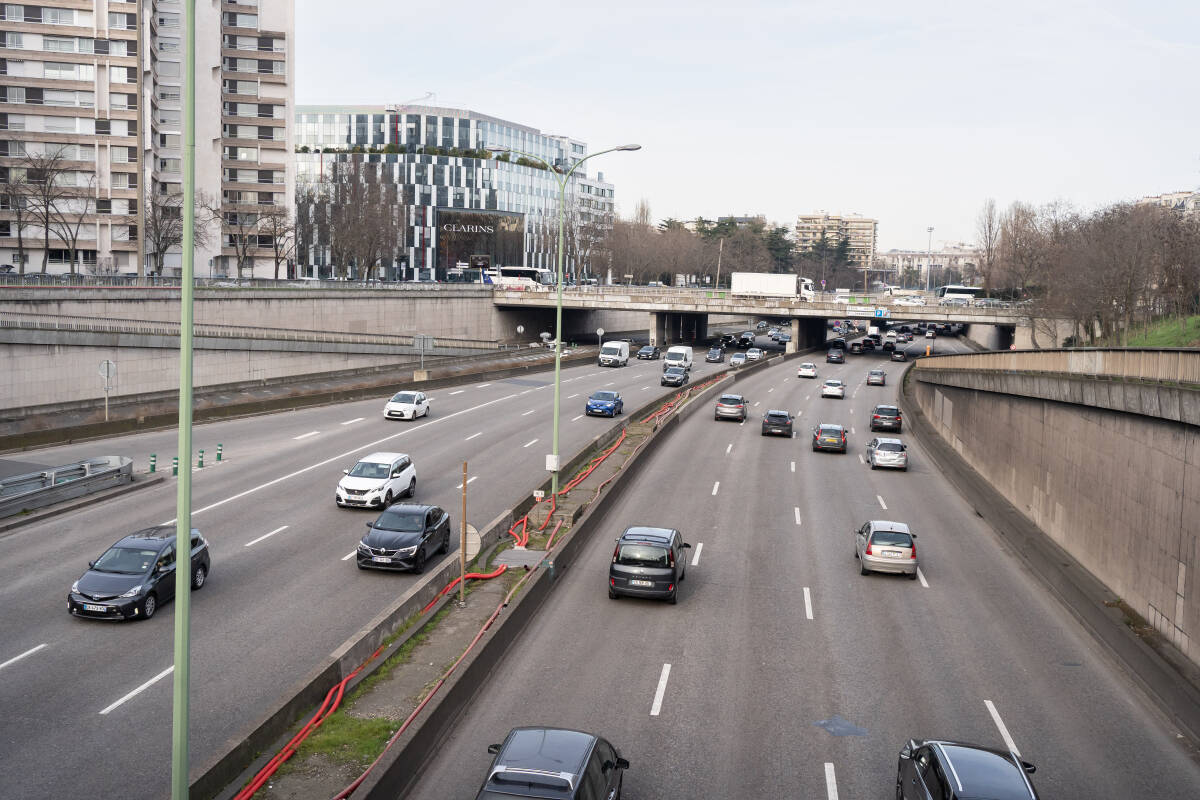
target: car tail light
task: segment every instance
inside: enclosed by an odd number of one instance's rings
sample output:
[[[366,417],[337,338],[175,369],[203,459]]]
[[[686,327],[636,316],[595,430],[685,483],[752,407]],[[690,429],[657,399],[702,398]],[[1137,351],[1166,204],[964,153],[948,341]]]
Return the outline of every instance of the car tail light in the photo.
[[[618,559],[620,545],[618,543],[614,549],[614,551],[612,559],[612,563],[616,563]]]
[[[610,586],[615,587],[615,578],[610,577]]]
[[[871,542],[868,541],[865,552],[866,553],[864,554],[869,556],[873,555]]]
[[[910,558],[915,560],[917,556],[916,549],[915,540],[911,542],[911,553]]]
[[[741,409],[745,408],[743,404],[738,404],[736,407],[736,408]]]
[[[875,414],[874,416],[873,414],[873,419],[881,419],[881,416],[877,414]]]
[[[675,587],[675,586],[672,582],[668,587],[668,591],[674,591]]]
[[[675,565],[675,560],[673,552],[669,551],[668,556],[669,566],[673,568]]]

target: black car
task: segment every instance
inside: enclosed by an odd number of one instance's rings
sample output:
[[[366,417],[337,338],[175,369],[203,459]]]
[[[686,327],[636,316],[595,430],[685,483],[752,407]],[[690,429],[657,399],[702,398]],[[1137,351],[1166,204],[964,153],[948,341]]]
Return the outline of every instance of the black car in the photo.
[[[376,520],[366,523],[368,530],[360,542],[357,551],[357,564],[360,569],[410,570],[417,574],[422,572],[431,554],[448,552],[450,545],[450,521],[448,513],[440,507],[430,505],[401,503],[392,505],[382,512]]]
[[[137,531],[119,540],[95,561],[89,563],[89,570],[72,585],[68,597],[68,612],[76,616],[106,619],[150,619],[159,607],[174,598],[176,578],[176,528],[172,526],[158,526]],[[190,536],[191,557],[190,564],[192,591],[204,587],[211,565],[208,544],[197,529],[192,529]]]
[[[780,410],[768,410],[764,416],[762,423],[761,435],[783,435],[791,438],[793,431],[793,418],[788,411]]]
[[[751,331],[746,331],[741,333],[738,339],[737,345],[739,349],[747,349],[754,346],[756,338],[755,332]]]
[[[722,363],[724,360],[724,350],[719,347],[714,347],[708,351],[705,358],[706,362],[713,363]]]
[[[864,337],[861,341],[861,346],[864,351],[876,349],[876,343],[875,339],[868,337]]]
[[[846,348],[846,341],[844,337],[837,337],[830,339],[827,343],[830,349],[839,349],[844,351]]]
[[[1039,796],[1028,777],[1037,768],[1008,751],[959,742],[939,740],[910,740],[899,753],[896,781],[896,800],[926,800],[933,797],[942,800],[962,800],[987,797],[991,800],[1039,800]]]
[[[850,342],[849,349],[850,352],[856,354],[861,354],[863,351],[863,344],[859,341]]]
[[[830,349],[827,354],[826,361],[828,363],[844,363],[845,361],[844,351],[841,349]]]
[[[673,386],[680,387],[689,381],[689,372],[685,367],[668,367],[663,373],[660,381],[660,385],[665,386]]]
[[[721,345],[724,346],[735,344],[737,340],[737,336],[731,333],[721,334],[720,341]]]
[[[533,727],[519,727],[511,730],[504,742],[490,745],[487,751],[495,756],[476,800],[495,800],[512,797],[541,798],[545,800],[569,800],[573,798],[603,800],[621,797],[623,773],[630,765],[608,741],[586,732],[557,728]]]
[[[637,352],[636,358],[640,360],[657,360],[660,356],[660,349],[656,346],[649,345],[641,347]]]
[[[686,571],[686,557],[684,551],[692,546],[683,541],[681,533],[677,530],[642,526],[630,526],[617,540],[609,570],[609,598],[614,599],[621,595],[664,599],[671,604],[677,603],[678,584],[684,580]]]
[[[887,430],[899,432],[902,430],[902,418],[900,408],[889,405],[877,405],[873,410],[870,425],[870,431]]]

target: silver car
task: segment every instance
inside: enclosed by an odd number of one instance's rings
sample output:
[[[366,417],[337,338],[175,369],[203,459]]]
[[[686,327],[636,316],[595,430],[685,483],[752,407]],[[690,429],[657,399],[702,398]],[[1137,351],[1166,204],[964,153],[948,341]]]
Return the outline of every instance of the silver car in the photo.
[[[883,386],[886,382],[886,371],[879,369],[874,369],[869,371],[866,380],[866,385],[876,385]]]
[[[866,446],[867,454],[866,459],[872,470],[882,467],[900,469],[906,471],[908,464],[907,448],[900,439],[888,437],[877,437],[871,439]]]
[[[749,348],[746,353],[746,359],[749,361],[757,361],[764,358],[764,351],[758,348]]]
[[[843,382],[837,379],[828,379],[823,384],[821,390],[821,397],[832,397],[844,399],[845,395],[845,386]]]
[[[915,541],[916,535],[911,533],[907,525],[899,522],[875,520],[863,524],[855,533],[855,557],[859,562],[861,575],[866,575],[871,571],[904,574],[911,579],[916,580],[919,563]]]

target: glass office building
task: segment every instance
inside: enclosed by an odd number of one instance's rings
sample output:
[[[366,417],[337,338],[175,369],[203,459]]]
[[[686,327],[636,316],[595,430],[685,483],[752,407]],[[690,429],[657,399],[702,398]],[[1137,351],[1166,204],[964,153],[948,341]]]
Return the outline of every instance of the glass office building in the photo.
[[[319,186],[339,165],[354,158],[373,165],[382,180],[394,183],[405,205],[405,224],[395,263],[383,265],[380,275],[389,280],[445,279],[448,270],[465,266],[471,256],[486,255],[492,265],[553,268],[557,233],[559,192],[557,178],[542,167],[519,163],[521,156],[513,152],[505,162],[486,153],[488,147],[505,147],[535,156],[560,169],[568,169],[588,153],[585,143],[468,110],[420,106],[297,106],[294,121],[298,187]],[[568,192],[569,236],[598,242],[611,227],[613,212],[613,188],[600,173],[592,176],[582,167],[572,177]],[[607,269],[607,255],[601,255],[602,248],[585,244],[567,247],[569,273],[590,275]],[[335,272],[328,249],[313,241],[304,263],[297,264],[299,276],[324,278]]]

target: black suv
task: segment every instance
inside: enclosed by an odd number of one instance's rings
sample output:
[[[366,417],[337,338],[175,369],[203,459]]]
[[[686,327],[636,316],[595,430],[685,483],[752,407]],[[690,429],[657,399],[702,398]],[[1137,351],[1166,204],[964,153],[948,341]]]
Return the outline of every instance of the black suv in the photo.
[[[488,749],[495,757],[476,800],[510,797],[542,798],[546,800],[566,800],[574,798],[602,800],[620,798],[624,772],[630,765],[608,741],[585,732],[559,728],[519,727],[511,730],[503,743],[490,745]]]
[[[686,559],[684,550],[691,547],[677,530],[642,526],[630,526],[617,540],[609,570],[609,598],[614,599],[621,595],[666,599],[671,605],[677,602],[678,583],[684,581],[686,570]]]
[[[888,430],[898,432],[902,431],[902,418],[900,409],[896,406],[886,405],[877,405],[873,410],[869,429],[873,432],[879,430]]]
[[[420,504],[399,503],[389,506],[375,521],[366,523],[368,530],[359,543],[356,555],[358,568],[364,569],[410,570],[421,574],[430,555],[448,553],[450,546],[450,519],[448,513],[440,507]]]
[[[938,740],[910,740],[899,753],[896,783],[896,800],[927,800],[931,798],[954,800],[985,797],[991,800],[1038,800],[1039,796],[1028,777],[1036,768],[1007,751],[958,742]]]

